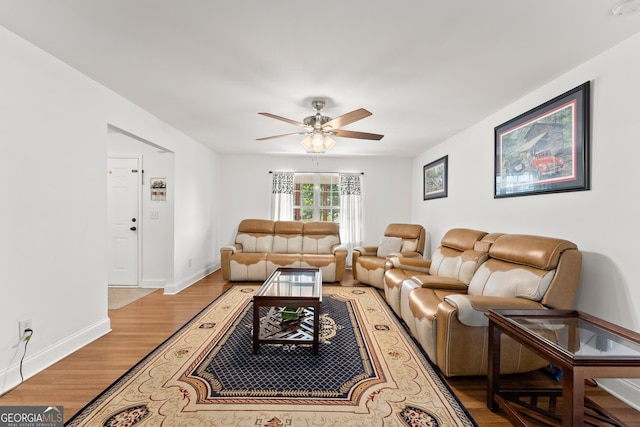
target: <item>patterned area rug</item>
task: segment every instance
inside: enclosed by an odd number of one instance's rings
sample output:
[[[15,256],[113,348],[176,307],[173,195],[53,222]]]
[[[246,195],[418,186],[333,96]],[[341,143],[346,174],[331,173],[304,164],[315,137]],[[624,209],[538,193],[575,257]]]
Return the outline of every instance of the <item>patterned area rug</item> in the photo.
[[[70,420],[68,426],[344,426],[475,426],[474,422],[393,314],[375,289],[324,286],[320,317],[320,351],[314,356],[309,345],[301,344],[262,344],[258,355],[252,353],[253,294],[259,286],[236,285],[216,300]],[[283,324],[290,329],[307,322],[310,313],[304,312],[299,320]],[[266,311],[259,316],[274,316]]]

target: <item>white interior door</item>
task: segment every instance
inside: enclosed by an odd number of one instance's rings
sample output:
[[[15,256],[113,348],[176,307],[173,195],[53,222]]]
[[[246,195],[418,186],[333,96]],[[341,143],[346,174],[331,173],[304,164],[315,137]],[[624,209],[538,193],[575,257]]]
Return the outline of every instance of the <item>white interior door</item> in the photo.
[[[126,158],[108,157],[108,219],[109,249],[108,284],[120,286],[138,286],[138,252],[139,206],[141,171],[139,158]]]

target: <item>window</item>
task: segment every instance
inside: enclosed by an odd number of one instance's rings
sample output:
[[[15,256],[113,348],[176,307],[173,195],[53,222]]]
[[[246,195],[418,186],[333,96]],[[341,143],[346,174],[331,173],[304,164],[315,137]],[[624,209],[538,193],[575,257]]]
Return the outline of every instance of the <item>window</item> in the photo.
[[[340,216],[340,197],[339,178],[338,174],[295,174],[294,179],[294,207],[293,218],[297,221],[320,221],[339,222]]]

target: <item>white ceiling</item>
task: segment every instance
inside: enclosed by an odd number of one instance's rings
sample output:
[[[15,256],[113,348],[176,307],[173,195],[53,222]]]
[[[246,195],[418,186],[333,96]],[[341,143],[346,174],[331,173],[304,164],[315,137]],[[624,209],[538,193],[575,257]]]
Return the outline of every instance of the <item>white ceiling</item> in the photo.
[[[290,137],[258,142],[255,138],[298,131],[295,126],[256,114],[265,111],[299,121],[313,113],[310,102],[317,97],[328,101],[323,113],[335,117],[363,106],[374,114],[344,128],[386,135],[380,142],[340,138],[330,155],[380,155],[413,156],[442,141],[609,48],[640,31],[640,15],[612,16],[613,0],[331,0],[319,2],[289,0],[0,0],[0,24],[128,99],[188,135],[220,153],[261,153],[302,154],[301,137]]]

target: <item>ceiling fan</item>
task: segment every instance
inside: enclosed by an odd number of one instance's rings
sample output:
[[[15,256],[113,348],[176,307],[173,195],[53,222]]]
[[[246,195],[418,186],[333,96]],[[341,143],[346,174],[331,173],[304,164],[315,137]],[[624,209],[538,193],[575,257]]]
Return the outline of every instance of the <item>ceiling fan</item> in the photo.
[[[295,135],[307,135],[301,142],[301,143],[309,153],[323,153],[330,149],[335,145],[335,141],[330,137],[335,136],[349,138],[372,140],[378,140],[382,139],[384,135],[362,132],[340,129],[342,127],[370,116],[372,113],[363,108],[355,110],[332,119],[322,114],[321,111],[325,105],[325,101],[321,100],[314,100],[311,104],[316,111],[315,115],[305,117],[302,122],[286,118],[269,113],[263,112],[257,114],[286,122],[304,128],[303,131],[265,137],[256,139],[260,141]]]

